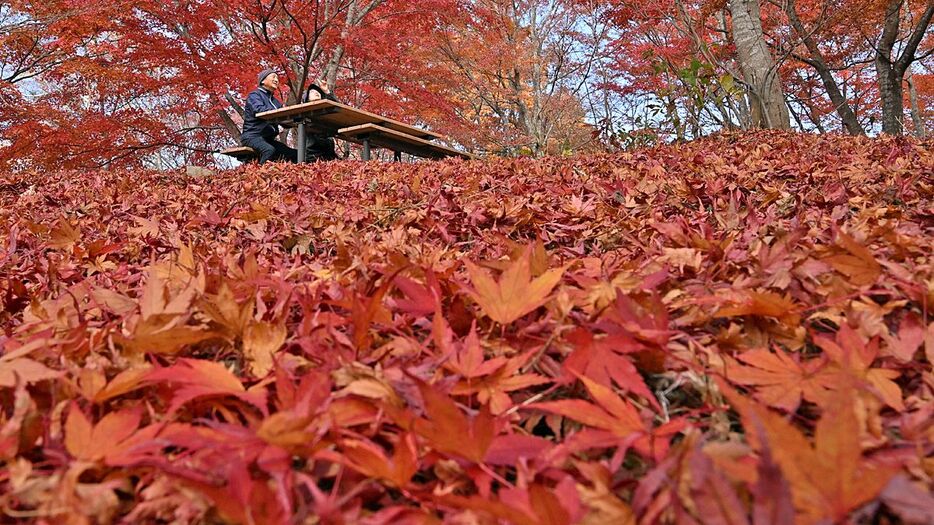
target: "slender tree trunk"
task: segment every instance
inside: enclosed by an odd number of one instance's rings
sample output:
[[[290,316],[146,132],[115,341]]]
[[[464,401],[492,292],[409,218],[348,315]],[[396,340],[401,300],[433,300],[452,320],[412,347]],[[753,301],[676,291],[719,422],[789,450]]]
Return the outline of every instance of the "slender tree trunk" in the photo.
[[[345,20],[345,26],[342,30],[341,35],[342,40],[348,36],[348,27],[356,27],[360,25],[364,18],[385,1],[383,0],[351,0],[347,6],[347,12]],[[336,87],[338,74],[340,67],[345,55],[345,46],[341,43],[336,45],[331,54],[331,57],[326,65],[321,78],[326,84],[325,88],[329,92],[333,92]]]
[[[753,121],[753,125],[764,128],[790,129],[789,115],[778,73],[778,68],[774,61],[766,44],[761,22],[758,0],[728,0],[728,5],[731,13],[733,25],[733,38],[750,98]]]
[[[793,0],[788,0],[785,5],[785,10],[790,22],[794,29],[800,36],[810,55],[809,65],[815,68],[828,95],[842,121],[845,128],[850,135],[865,135],[864,130],[840,89],[830,70],[817,43],[814,39],[811,32],[806,29],[797,14]]]
[[[226,111],[222,109],[218,109],[217,114],[225,128],[237,144],[239,144],[241,139],[241,133],[239,128]]]
[[[917,92],[912,77],[910,69],[905,78],[908,86],[909,94],[910,109],[914,130],[914,135],[918,138],[923,140],[926,136],[926,131],[918,100]]]

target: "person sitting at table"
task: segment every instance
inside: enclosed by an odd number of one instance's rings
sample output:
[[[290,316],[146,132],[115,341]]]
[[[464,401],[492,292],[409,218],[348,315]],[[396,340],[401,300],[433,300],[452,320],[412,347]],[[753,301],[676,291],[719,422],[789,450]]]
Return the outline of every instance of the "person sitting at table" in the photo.
[[[297,150],[275,139],[280,131],[278,126],[256,117],[256,114],[281,108],[282,104],[275,98],[274,93],[279,88],[279,79],[276,73],[271,69],[265,69],[258,76],[258,88],[249,93],[244,106],[243,123],[243,129],[241,135],[241,144],[254,149],[259,155],[259,164],[263,164],[269,161],[285,160],[293,163],[297,162]]]
[[[311,132],[307,138],[306,158],[310,161],[324,161],[337,159],[334,140],[330,137],[324,134]],[[334,95],[326,91],[316,83],[311,83],[305,94],[303,102],[309,102],[321,99],[325,99],[338,102]]]

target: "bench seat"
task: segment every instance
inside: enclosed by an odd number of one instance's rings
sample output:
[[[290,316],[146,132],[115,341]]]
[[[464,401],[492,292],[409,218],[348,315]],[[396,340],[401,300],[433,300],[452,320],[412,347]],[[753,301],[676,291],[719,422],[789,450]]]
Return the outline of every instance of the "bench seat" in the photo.
[[[474,155],[441,145],[433,143],[427,140],[375,124],[364,124],[340,129],[336,138],[362,144],[366,141],[372,146],[385,148],[398,152],[404,152],[414,156],[428,158],[439,159],[449,157],[458,157],[466,159],[475,159]]]
[[[224,155],[230,156],[242,162],[246,162],[251,160],[255,160],[258,156],[255,150],[246,146],[234,146],[221,151],[219,152]]]

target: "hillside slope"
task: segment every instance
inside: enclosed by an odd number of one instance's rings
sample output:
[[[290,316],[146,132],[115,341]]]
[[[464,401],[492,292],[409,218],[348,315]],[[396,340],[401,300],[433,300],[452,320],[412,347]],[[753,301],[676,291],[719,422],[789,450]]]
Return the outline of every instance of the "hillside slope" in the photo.
[[[248,167],[197,180],[176,173],[68,172],[0,176],[0,401],[0,506],[8,517],[62,523],[521,523],[817,523],[851,518],[856,523],[925,523],[931,514],[934,441],[934,256],[934,146],[903,139],[860,139],[761,132],[614,155],[573,158]]]

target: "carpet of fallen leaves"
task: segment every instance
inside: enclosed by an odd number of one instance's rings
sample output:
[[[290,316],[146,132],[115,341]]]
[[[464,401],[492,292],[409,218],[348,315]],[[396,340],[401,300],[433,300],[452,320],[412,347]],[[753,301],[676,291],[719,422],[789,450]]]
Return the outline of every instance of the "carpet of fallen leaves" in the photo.
[[[730,524],[931,523],[934,468],[934,180],[934,143],[759,133],[608,156],[420,163],[341,163],[241,168],[206,178],[155,172],[34,173],[0,178],[0,519],[58,523],[299,523]]]

